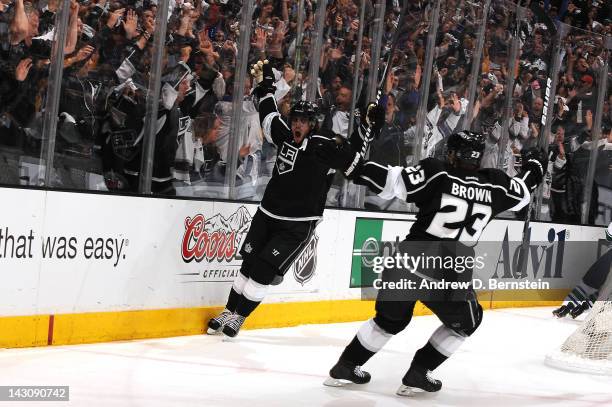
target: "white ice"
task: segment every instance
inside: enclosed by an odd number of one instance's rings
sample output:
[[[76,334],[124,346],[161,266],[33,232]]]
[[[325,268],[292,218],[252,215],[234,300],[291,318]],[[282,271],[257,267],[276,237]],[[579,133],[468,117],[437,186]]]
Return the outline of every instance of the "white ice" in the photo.
[[[232,407],[281,406],[371,407],[376,406],[569,406],[612,406],[612,377],[587,375],[562,371],[547,367],[543,362],[546,353],[556,348],[577,327],[577,321],[556,321],[551,316],[551,308],[486,310],[482,326],[451,359],[436,370],[435,375],[444,382],[441,392],[408,399],[396,396],[395,392],[415,350],[421,347],[439,324],[435,317],[416,317],[405,331],[393,338],[364,368],[372,374],[372,381],[367,385],[341,389],[324,387],[322,383],[346,344],[351,340],[361,323],[307,325],[291,328],[243,331],[234,342],[224,342],[221,337],[203,335],[173,338],[58,347],[0,350],[0,385],[70,385],[70,402],[38,403],[0,403],[0,407],[7,405],[26,406],[31,405],[103,407],[212,406]]]

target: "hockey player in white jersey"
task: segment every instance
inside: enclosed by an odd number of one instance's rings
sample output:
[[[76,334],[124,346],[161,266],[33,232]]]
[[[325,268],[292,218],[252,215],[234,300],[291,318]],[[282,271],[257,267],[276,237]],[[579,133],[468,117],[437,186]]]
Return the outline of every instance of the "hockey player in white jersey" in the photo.
[[[541,149],[532,149],[525,152],[521,174],[513,178],[496,169],[479,169],[485,143],[483,135],[466,131],[449,135],[447,142],[448,154],[446,161],[428,158],[411,167],[397,167],[385,166],[366,160],[345,141],[318,143],[319,158],[329,166],[340,170],[355,183],[365,185],[384,199],[399,198],[416,204],[419,210],[404,244],[407,248],[424,242],[443,242],[453,244],[456,249],[466,252],[477,242],[484,228],[495,215],[507,210],[518,211],[528,204],[531,193],[541,181],[545,173],[546,157]],[[454,291],[435,301],[422,301],[443,323],[432,335],[427,343],[417,351],[397,393],[401,395],[410,395],[417,391],[434,392],[440,390],[442,383],[431,376],[431,372],[449,358],[469,336],[473,334],[481,323],[483,312],[473,289],[470,288],[457,299]],[[384,300],[381,289],[377,296],[375,317],[364,323],[331,370],[325,385],[338,386],[351,382],[361,384],[370,382],[370,374],[360,369],[394,335],[402,331],[410,322],[416,301],[411,299]],[[382,272],[383,281],[388,269]]]

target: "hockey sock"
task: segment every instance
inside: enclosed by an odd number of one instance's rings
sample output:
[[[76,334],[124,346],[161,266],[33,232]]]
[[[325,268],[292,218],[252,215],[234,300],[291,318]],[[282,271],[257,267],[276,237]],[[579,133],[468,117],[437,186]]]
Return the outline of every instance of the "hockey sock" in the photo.
[[[226,305],[226,309],[232,312],[235,312],[238,305],[241,300],[242,295],[241,295],[247,282],[248,282],[249,278],[245,276],[241,271],[234,281]]]
[[[417,351],[413,359],[412,363],[432,371],[438,367],[456,351],[461,345],[467,337],[444,325],[442,325],[433,333],[426,345]]]
[[[355,365],[360,366],[364,365],[376,352],[373,352],[365,348],[360,342],[357,336],[355,336],[348,346],[344,350],[340,357],[340,360],[349,361]]]
[[[262,301],[252,301],[247,298],[243,295],[241,295],[240,300],[236,308],[235,313],[242,316],[247,317],[254,311],[261,302]]]
[[[226,309],[232,312],[235,312],[238,304],[239,303],[242,296],[242,295],[235,291],[235,290],[232,286],[226,305]]]
[[[349,361],[359,366],[364,364],[377,352],[382,348],[393,335],[387,332],[375,323],[374,319],[368,319],[360,328],[356,335],[340,357],[340,359]]]
[[[437,350],[432,346],[430,342],[427,342],[425,346],[420,349],[416,352],[411,365],[416,365],[432,371],[442,364],[448,357],[444,355]]]
[[[261,302],[265,296],[269,288],[269,285],[259,284],[250,277],[244,287],[240,300],[237,305],[235,312],[240,315],[246,318],[252,313]]]
[[[592,306],[598,295],[598,290],[588,285],[581,281],[568,295],[565,300],[567,303],[572,302],[575,306],[580,304],[586,300],[590,306]]]

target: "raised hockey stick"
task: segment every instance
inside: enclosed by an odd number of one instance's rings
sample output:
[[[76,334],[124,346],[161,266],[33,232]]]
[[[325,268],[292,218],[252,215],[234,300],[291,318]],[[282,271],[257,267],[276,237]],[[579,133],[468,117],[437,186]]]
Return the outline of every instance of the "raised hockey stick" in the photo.
[[[393,56],[395,52],[401,31],[401,25],[405,16],[408,7],[407,7],[409,0],[404,0],[400,13],[397,19],[396,28],[391,41],[391,47],[386,59],[384,68],[383,73],[381,79],[378,84],[376,97],[374,102],[378,103],[384,91]]]
[[[391,40],[391,47],[385,61],[382,75],[380,80],[377,85],[376,95],[374,101],[368,102],[368,107],[365,113],[365,119],[369,126],[365,126],[365,133],[363,136],[363,141],[361,151],[362,157],[365,157],[374,138],[371,132],[371,127],[368,118],[368,112],[371,105],[378,105],[385,89],[386,83],[391,67],[393,56],[395,52],[400,35],[403,19],[404,21],[408,6],[409,0],[404,0],[399,14],[397,20],[396,29]]]
[[[538,3],[533,2],[531,5],[531,10],[538,19],[540,21],[546,25],[547,29],[553,37],[552,62],[547,80],[544,102],[545,107],[541,122],[542,127],[538,141],[538,146],[544,149],[547,157],[548,154],[548,136],[550,133],[554,109],[554,103],[551,103],[555,96],[558,79],[558,73],[561,61],[560,59],[561,39],[558,33],[557,27],[545,11]],[[530,221],[531,215],[537,196],[541,195],[544,178],[542,183],[531,195],[523,227],[522,238],[522,242],[519,251],[518,276],[527,276],[527,262],[529,255],[529,244],[531,236],[530,229]]]

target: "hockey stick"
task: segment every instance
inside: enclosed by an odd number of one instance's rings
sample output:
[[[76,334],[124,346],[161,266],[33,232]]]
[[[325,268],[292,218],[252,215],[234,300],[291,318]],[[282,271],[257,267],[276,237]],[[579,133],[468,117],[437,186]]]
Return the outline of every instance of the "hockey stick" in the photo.
[[[531,10],[538,19],[544,23],[554,39],[552,54],[552,62],[547,80],[544,102],[544,112],[541,122],[542,127],[540,135],[538,139],[538,147],[544,148],[545,156],[548,156],[548,134],[550,133],[552,122],[552,118],[554,111],[554,103],[550,103],[555,96],[558,79],[558,74],[560,63],[560,57],[561,39],[558,35],[558,31],[557,27],[544,10],[535,2],[531,4]],[[530,220],[532,211],[538,195],[541,195],[544,178],[542,182],[531,195],[523,227],[521,248],[519,250],[519,258],[518,271],[517,275],[523,277],[527,275],[527,263],[530,238],[531,238],[530,227]],[[542,170],[546,171],[546,167]]]
[[[404,0],[400,13],[397,20],[396,29],[393,35],[391,42],[391,47],[387,58],[381,80],[378,84],[377,94],[376,95],[375,102],[378,103],[380,99],[385,88],[390,66],[392,62],[392,59],[396,49],[401,30],[401,25],[402,21],[405,17],[409,0]]]
[[[375,99],[371,103],[374,105],[378,105],[384,91],[390,68],[400,35],[401,30],[400,29],[408,8],[409,0],[404,0],[397,20],[396,29],[391,40],[391,47],[387,56],[381,79],[378,83]],[[371,126],[369,126],[368,113],[367,109],[365,113],[365,120],[368,125],[365,129],[365,137],[364,135],[361,151],[361,156],[365,158],[371,144],[374,138],[371,134]],[[370,102],[368,102],[368,108],[369,106]]]

